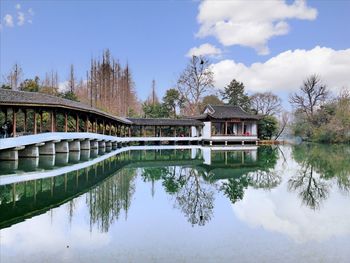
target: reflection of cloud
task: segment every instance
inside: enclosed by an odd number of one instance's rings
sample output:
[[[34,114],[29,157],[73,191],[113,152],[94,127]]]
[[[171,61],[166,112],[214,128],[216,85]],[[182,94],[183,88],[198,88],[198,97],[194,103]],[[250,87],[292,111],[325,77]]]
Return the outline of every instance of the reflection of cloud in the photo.
[[[1,255],[1,260],[4,259],[4,260],[12,258],[10,253],[13,253],[12,256],[19,251],[28,255],[35,253],[35,256],[41,256],[37,254],[43,253],[43,255],[60,253],[59,255],[66,259],[71,254],[67,250],[67,244],[74,250],[94,247],[95,248],[100,248],[106,245],[110,242],[110,236],[105,233],[101,233],[96,230],[86,231],[89,227],[89,223],[84,220],[83,216],[76,218],[77,220],[72,222],[72,227],[69,227],[67,212],[65,207],[61,206],[60,208],[54,209],[52,219],[50,217],[50,211],[44,214],[25,221],[6,229],[1,230],[1,248],[8,253]]]
[[[232,206],[234,211],[238,218],[253,227],[262,227],[267,230],[277,232],[288,236],[298,242],[304,242],[312,240],[317,241],[323,241],[335,236],[350,235],[350,209],[344,211],[344,207],[348,207],[346,200],[338,192],[333,192],[320,210],[314,211],[300,204],[300,200],[295,193],[287,193],[285,183],[283,186],[270,192],[262,191],[254,189],[248,189],[245,194],[245,198],[240,202]]]

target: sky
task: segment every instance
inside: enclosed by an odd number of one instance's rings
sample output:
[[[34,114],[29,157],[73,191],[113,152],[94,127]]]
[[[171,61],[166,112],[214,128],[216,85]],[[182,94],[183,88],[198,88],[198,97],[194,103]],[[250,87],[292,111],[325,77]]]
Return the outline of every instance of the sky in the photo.
[[[177,78],[186,65],[191,55],[205,55],[209,57],[214,75],[216,89],[223,89],[233,78],[243,82],[248,93],[271,91],[282,97],[286,106],[288,102],[288,94],[297,90],[305,78],[312,74],[319,74],[323,81],[335,94],[345,87],[350,87],[350,1],[286,1],[280,0],[242,1],[238,0],[228,1],[115,1],[109,0],[101,1],[87,0],[71,1],[67,0],[55,1],[46,0],[30,1],[0,0],[0,74],[1,78],[9,72],[15,63],[20,63],[24,73],[23,78],[43,77],[46,72],[57,69],[62,85],[68,77],[70,64],[74,64],[78,77],[85,77],[91,58],[100,56],[103,50],[109,48],[113,56],[123,64],[128,63],[131,69],[139,98],[144,100],[150,92],[152,79],[155,79],[158,92],[161,98],[167,89],[175,86]]]

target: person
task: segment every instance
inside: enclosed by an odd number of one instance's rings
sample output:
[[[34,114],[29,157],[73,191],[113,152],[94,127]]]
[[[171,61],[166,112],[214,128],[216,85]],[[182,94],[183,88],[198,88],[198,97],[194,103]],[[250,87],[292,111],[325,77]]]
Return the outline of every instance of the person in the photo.
[[[1,138],[7,138],[8,136],[8,127],[9,129],[8,125],[8,121],[6,121],[1,127]]]

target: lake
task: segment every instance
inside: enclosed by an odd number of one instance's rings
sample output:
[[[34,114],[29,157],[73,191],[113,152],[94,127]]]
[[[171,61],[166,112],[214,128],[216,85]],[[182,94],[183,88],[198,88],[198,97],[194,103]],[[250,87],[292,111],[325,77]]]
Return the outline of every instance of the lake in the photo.
[[[143,147],[131,147],[108,153],[86,152],[10,162],[0,162],[0,262],[350,262],[350,146],[301,144],[294,146],[250,146],[233,148],[189,146],[185,147],[161,147],[148,150]]]

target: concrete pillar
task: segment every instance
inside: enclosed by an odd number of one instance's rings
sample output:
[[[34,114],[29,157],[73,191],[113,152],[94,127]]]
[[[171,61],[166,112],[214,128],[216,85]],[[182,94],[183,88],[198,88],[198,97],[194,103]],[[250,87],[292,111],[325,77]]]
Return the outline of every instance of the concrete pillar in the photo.
[[[55,149],[56,147],[54,142],[45,142],[45,145],[39,147],[39,154],[42,155],[55,155]]]
[[[18,160],[18,150],[16,148],[12,148],[12,149],[1,150],[0,153],[0,160],[3,161],[14,161]]]
[[[113,143],[112,141],[112,149],[115,150],[118,148],[118,144],[115,140]]]
[[[105,144],[106,148],[112,148],[112,142],[110,141],[106,141]]]
[[[88,161],[90,158],[90,150],[81,150],[80,155],[80,160],[83,161]]]
[[[212,141],[210,141],[210,146],[212,146]]]
[[[242,145],[246,144],[244,143],[246,142],[242,141]]]
[[[10,173],[14,173],[18,168],[18,160],[14,160],[8,161],[1,160],[0,164],[0,168],[2,172]]]
[[[39,164],[39,158],[22,158],[24,159],[19,159],[19,169],[22,170],[26,172],[35,171],[37,168]]]
[[[96,158],[98,155],[98,149],[91,149],[90,152],[90,158]]]
[[[90,150],[90,141],[91,140],[88,139],[80,141],[80,149],[83,150]]]
[[[72,152],[76,152],[80,151],[80,140],[74,140],[70,142],[69,143],[69,151]]]
[[[91,140],[90,143],[90,149],[98,149],[98,141],[96,140]]]
[[[39,159],[39,167],[41,167],[45,169],[47,169],[52,168],[55,164],[55,160],[56,156],[54,155],[48,155],[44,156],[41,156]]]
[[[98,144],[98,148],[100,149],[104,149],[104,151],[106,146],[105,141],[99,141]]]
[[[63,166],[67,165],[69,160],[69,156],[68,152],[64,153],[57,153],[55,157],[55,165],[58,166]]]
[[[226,142],[225,140],[225,146],[229,145],[228,144],[227,140]]]
[[[68,141],[63,141],[56,143],[55,148],[56,146],[56,153],[69,153],[69,145]]]
[[[78,163],[80,161],[80,157],[81,157],[80,151],[73,151],[69,153],[69,163]]]
[[[22,158],[38,158],[39,156],[39,147],[36,145],[27,145],[29,146],[24,146],[26,147],[22,150],[18,152],[18,156]]]

